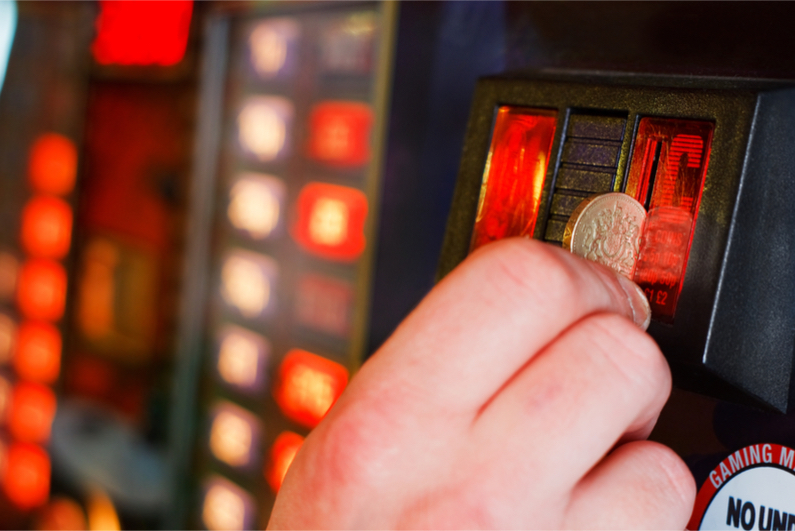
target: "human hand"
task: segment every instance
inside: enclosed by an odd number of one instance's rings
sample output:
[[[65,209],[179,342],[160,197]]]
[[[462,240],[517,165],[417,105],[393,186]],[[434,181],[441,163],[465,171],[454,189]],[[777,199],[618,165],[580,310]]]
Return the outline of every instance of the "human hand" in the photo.
[[[528,239],[508,239],[482,247],[439,283],[372,358],[366,362],[332,410],[307,439],[288,472],[275,504],[269,528],[684,528],[696,493],[694,481],[684,463],[668,448],[646,440],[670,391],[670,370],[655,343],[640,329],[648,326],[649,306],[638,287],[604,268],[546,244]]]

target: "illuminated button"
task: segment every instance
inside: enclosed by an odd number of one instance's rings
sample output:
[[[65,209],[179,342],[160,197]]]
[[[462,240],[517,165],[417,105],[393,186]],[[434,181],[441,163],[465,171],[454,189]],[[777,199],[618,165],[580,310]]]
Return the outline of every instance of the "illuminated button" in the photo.
[[[19,262],[15,256],[8,252],[0,252],[0,300],[8,300],[12,298],[16,290],[17,279],[19,267]]]
[[[293,228],[293,235],[297,242],[307,251],[326,259],[347,262],[354,261],[361,254],[365,247],[364,225],[367,213],[367,198],[361,191],[346,187],[314,182],[306,185],[299,194],[297,205],[297,221]]]
[[[266,479],[274,492],[278,492],[285,476],[297,453],[304,441],[304,437],[289,431],[281,433],[274,442],[271,448],[269,458],[269,462],[265,471]]]
[[[286,355],[279,368],[279,381],[273,392],[277,403],[286,417],[300,424],[312,428],[320,421],[343,392],[348,380],[348,372],[342,365],[303,350],[293,349]]]
[[[97,33],[91,49],[95,59],[99,64],[140,65],[151,65],[170,66],[179,63],[185,54],[190,26],[193,2],[189,0],[179,0],[144,2],[132,0],[99,0],[100,12],[96,22]]]
[[[26,443],[14,443],[8,449],[5,472],[2,481],[5,494],[17,506],[22,509],[28,509],[44,504],[49,497],[51,465],[49,457],[43,449],[35,445]]]
[[[498,110],[482,184],[471,246],[472,250],[492,241],[513,236],[532,236],[535,228],[553,139],[556,127],[556,111],[503,106]]]
[[[373,12],[358,12],[329,22],[321,33],[320,59],[321,69],[336,73],[354,73],[359,74],[368,73],[372,67],[374,56],[374,39],[377,27],[377,18]]]
[[[250,319],[269,314],[275,305],[275,295],[274,290],[277,273],[277,267],[276,262],[266,256],[244,251],[234,251],[224,260],[221,273],[221,292],[224,299],[229,305],[237,309],[242,316]]]
[[[36,257],[57,259],[62,258],[68,253],[71,241],[72,221],[72,209],[65,201],[51,196],[39,196],[29,200],[22,212],[21,242],[24,249],[28,254]]]
[[[657,321],[672,322],[684,276],[709,158],[714,124],[710,122],[643,117],[640,121],[633,151],[626,191],[648,207],[647,221],[640,243],[639,260],[636,267],[634,280],[646,293],[652,309],[652,317]]]
[[[40,259],[30,259],[23,264],[18,280],[17,299],[18,306],[22,314],[27,318],[54,322],[60,319],[64,312],[67,282],[67,277],[64,268],[58,263],[50,260]]]
[[[12,383],[4,376],[0,375],[0,423],[4,423],[7,419],[12,399],[13,387]]]
[[[19,327],[17,337],[17,346],[14,358],[14,367],[18,375],[24,379],[49,384],[54,382],[59,376],[62,342],[60,332],[52,325],[45,322],[25,321]]]
[[[97,528],[89,528],[84,511],[76,501],[70,498],[62,496],[56,496],[41,510],[34,529],[68,530],[99,529]]]
[[[302,325],[337,336],[344,337],[350,334],[353,302],[353,289],[347,282],[317,275],[310,275],[302,276],[298,281],[295,302],[295,312],[296,320]]]
[[[293,116],[293,106],[286,98],[266,96],[249,97],[238,116],[238,138],[243,149],[253,155],[262,162],[269,162],[277,159],[286,152],[288,145],[288,135]]]
[[[369,106],[363,103],[342,101],[328,101],[315,106],[311,112],[310,123],[309,156],[318,161],[332,165],[348,167],[362,166],[370,159],[370,134],[373,121],[373,113]]]
[[[58,195],[65,195],[71,192],[74,186],[77,172],[77,149],[73,142],[66,137],[53,133],[47,133],[39,136],[34,143],[30,151],[28,172],[31,186],[36,192]]]
[[[4,314],[0,314],[0,364],[8,363],[11,359],[17,335],[17,326],[14,320]]]
[[[227,383],[246,390],[260,390],[263,386],[264,372],[270,352],[270,345],[264,337],[241,328],[227,325],[222,331],[220,335],[217,367],[219,376]]]
[[[214,456],[219,460],[233,467],[245,467],[252,464],[252,457],[257,452],[259,440],[259,430],[255,417],[244,410],[229,403],[225,403],[216,407],[213,415],[213,419],[211,423],[209,445]]]
[[[282,212],[282,206],[286,192],[285,184],[277,178],[263,174],[251,173],[245,173],[237,180],[230,190],[230,203],[227,211],[230,222],[236,228],[245,232],[251,237],[258,240],[264,239],[271,235],[278,226]]]
[[[226,480],[216,476],[206,483],[204,499],[202,505],[202,519],[208,530],[231,530],[250,529],[253,525],[254,515],[253,511],[254,503],[253,497],[239,487]]]
[[[19,382],[13,388],[8,418],[8,424],[11,434],[17,439],[28,442],[44,442],[49,438],[52,422],[56,412],[56,397],[52,390],[45,386],[29,382]]]
[[[258,23],[251,32],[248,39],[251,63],[256,73],[264,78],[270,78],[286,74],[291,71],[295,60],[295,42],[299,35],[299,26],[295,21],[285,18],[277,18]]]

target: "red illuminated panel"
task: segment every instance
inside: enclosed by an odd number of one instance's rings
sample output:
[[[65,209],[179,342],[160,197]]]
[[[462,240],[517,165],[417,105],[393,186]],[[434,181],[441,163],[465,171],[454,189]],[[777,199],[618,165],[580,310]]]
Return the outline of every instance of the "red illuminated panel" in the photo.
[[[537,219],[552,143],[556,127],[556,111],[551,111],[503,106],[498,110],[482,185],[471,247],[473,250],[487,243],[510,236],[523,236],[532,237]]]
[[[49,438],[52,423],[56,410],[56,397],[52,390],[45,386],[29,382],[20,382],[13,389],[8,419],[9,430],[14,437],[20,440],[28,442],[44,442]]]
[[[274,395],[277,403],[286,417],[300,424],[312,428],[320,421],[343,392],[348,380],[348,372],[342,365],[300,349],[293,349],[286,355],[279,368],[279,380],[274,390]]]
[[[328,101],[317,105],[313,108],[310,118],[310,136],[308,150],[309,156],[318,161],[332,165],[348,167],[362,166],[370,159],[370,133],[373,121],[373,113],[369,106],[363,103],[343,101]]]
[[[60,333],[53,325],[45,322],[26,321],[19,326],[17,334],[17,345],[14,360],[14,366],[17,373],[22,379],[46,383],[53,383],[59,376],[62,341]]]
[[[709,158],[714,124],[708,122],[657,118],[643,118],[640,122],[632,158],[626,192],[636,198],[648,208],[648,215],[640,245],[640,251],[634,279],[644,290],[651,304],[653,319],[672,323],[684,276]]]
[[[66,273],[63,267],[56,262],[43,259],[32,259],[25,262],[19,275],[17,294],[17,303],[22,314],[27,318],[54,322],[60,319],[63,314],[66,294],[67,280]]]
[[[31,256],[56,259],[63,258],[68,252],[71,240],[72,220],[72,209],[64,200],[49,196],[38,196],[28,201],[22,213],[21,243],[26,252]]]
[[[306,185],[300,192],[297,203],[297,220],[293,227],[293,236],[304,249],[311,253],[330,260],[349,262],[359,257],[365,247],[364,225],[368,208],[366,196],[361,191],[348,187],[314,182]]]
[[[32,146],[29,156],[28,174],[31,186],[36,192],[58,195],[65,195],[72,191],[75,183],[77,168],[77,148],[71,140],[61,135],[53,133],[47,133],[39,136]]]
[[[296,320],[303,325],[318,330],[338,336],[345,336],[350,332],[351,322],[351,312],[353,304],[353,289],[347,282],[316,275],[305,275],[298,282],[295,304],[295,310]]]
[[[101,64],[138,65],[151,65],[170,66],[179,63],[185,54],[192,12],[192,0],[150,1],[124,0],[99,0],[100,13],[96,21],[97,36],[92,45],[92,52],[96,61]]]
[[[285,431],[278,436],[271,447],[268,463],[265,470],[265,477],[274,492],[278,492],[285,476],[297,453],[304,441],[304,437],[289,431]]]
[[[46,452],[36,445],[24,443],[15,443],[8,449],[5,472],[3,476],[3,488],[6,495],[14,504],[23,509],[29,509],[43,504],[49,496],[50,484],[50,473],[51,469],[50,460]]]

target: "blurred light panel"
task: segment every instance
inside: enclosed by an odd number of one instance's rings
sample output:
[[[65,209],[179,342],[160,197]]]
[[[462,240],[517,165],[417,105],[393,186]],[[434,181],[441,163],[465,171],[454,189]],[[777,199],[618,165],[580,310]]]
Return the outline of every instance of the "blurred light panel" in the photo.
[[[71,241],[72,223],[72,208],[64,201],[52,196],[37,196],[28,201],[22,212],[21,244],[24,249],[28,254],[35,257],[59,259],[64,257],[68,253]]]
[[[254,505],[252,497],[240,488],[230,482],[219,477],[214,477],[206,483],[205,495],[202,506],[202,518],[207,529],[212,531],[250,529],[254,519],[253,509]]]
[[[117,308],[117,284],[116,273],[121,261],[121,251],[116,243],[103,238],[94,238],[84,247],[82,261],[82,270],[77,283],[77,289],[78,293],[76,311],[77,323],[81,332],[88,338],[97,339],[110,335],[114,330]],[[133,269],[128,267],[128,271]]]
[[[269,462],[265,472],[266,479],[274,492],[278,492],[285,476],[297,453],[304,441],[304,437],[289,431],[280,433],[271,447],[269,458]]]
[[[370,133],[374,118],[373,113],[369,105],[363,103],[346,101],[328,101],[316,105],[313,109],[310,116],[310,133],[308,153],[310,157],[318,161],[336,166],[353,167],[360,166],[366,163],[370,157]]]
[[[71,498],[63,496],[57,496],[52,498],[44,508],[40,512],[35,529],[44,530],[83,530],[88,529],[88,525],[84,511],[78,503]]]
[[[17,304],[22,314],[29,319],[42,320],[54,322],[61,318],[64,310],[67,284],[67,277],[63,266],[56,262],[44,259],[30,259],[24,263],[19,274],[17,294]]]
[[[57,404],[55,395],[51,389],[39,384],[28,382],[19,382],[13,388],[8,418],[8,424],[9,430],[14,437],[25,442],[44,442],[49,438],[51,427],[56,411]]]
[[[343,392],[348,380],[348,371],[340,364],[300,349],[293,349],[286,355],[279,368],[279,381],[274,391],[274,398],[286,417],[300,424],[312,428],[320,421]]]
[[[29,509],[41,505],[47,501],[49,495],[51,466],[47,453],[41,448],[35,445],[26,443],[13,443],[8,449],[6,469],[3,478],[3,490],[8,498],[21,509]]]
[[[6,364],[11,360],[17,336],[17,326],[15,321],[9,316],[4,314],[0,314],[0,364]]]
[[[149,1],[123,0],[99,0],[100,12],[96,22],[97,33],[91,49],[96,61],[104,65],[116,64],[123,65],[149,65],[170,66],[179,63],[185,54],[187,44],[193,4],[191,0]]]
[[[14,367],[18,375],[23,379],[37,382],[50,384],[56,381],[59,375],[62,344],[61,334],[57,328],[47,322],[25,321],[18,328],[16,352],[14,356]]]
[[[369,72],[372,68],[374,48],[374,38],[377,27],[376,15],[370,11],[352,14],[328,23],[321,33],[321,50],[320,64],[323,69],[331,72],[360,74]]]
[[[248,99],[238,115],[238,135],[239,141],[244,150],[252,154],[262,162],[271,162],[286,153],[288,135],[293,116],[293,106],[287,99],[273,96],[256,96]]]
[[[57,195],[65,195],[71,192],[74,187],[77,171],[77,149],[74,143],[67,137],[54,133],[46,133],[39,136],[33,143],[29,156],[29,182],[35,192]]]
[[[0,423],[5,423],[7,419],[12,399],[13,387],[12,383],[4,376],[0,375]]]
[[[19,267],[19,261],[12,253],[3,251],[5,252],[0,252],[0,300],[8,300],[13,298],[16,288],[17,278]]]
[[[223,403],[215,408],[210,430],[209,446],[212,453],[217,459],[233,467],[245,467],[251,464],[253,455],[258,446],[259,430],[257,426],[257,421],[253,416],[242,409],[229,403]]]
[[[350,333],[353,302],[353,289],[347,282],[327,277],[312,274],[308,274],[301,277],[298,282],[295,303],[295,316],[297,321],[304,326],[345,338]]]
[[[294,20],[285,18],[272,19],[258,23],[250,33],[249,38],[250,59],[255,72],[263,78],[270,78],[282,75],[292,70],[295,43],[299,35],[300,30],[298,25]]]
[[[365,248],[364,225],[368,209],[366,196],[361,191],[348,187],[316,182],[306,184],[299,194],[297,202],[297,218],[292,231],[295,239],[306,251],[330,260],[348,262],[356,260]]]
[[[217,361],[217,368],[220,378],[228,384],[247,390],[260,390],[263,386],[264,372],[270,352],[270,345],[264,337],[241,328],[233,326],[226,326],[219,335],[219,349]]]
[[[12,0],[2,0],[0,3],[0,89],[2,87],[6,71],[17,24],[18,16],[16,2]]]
[[[273,289],[275,285],[277,266],[273,260],[263,255],[242,251],[235,251],[226,258],[223,264],[221,274],[221,295],[227,303],[235,308],[245,317],[251,319],[262,315],[271,310],[274,305],[273,298]]]
[[[236,228],[245,232],[251,237],[258,240],[264,239],[271,235],[279,224],[286,188],[282,181],[272,176],[254,173],[245,173],[235,182],[230,191],[230,201],[227,213],[231,224]]]

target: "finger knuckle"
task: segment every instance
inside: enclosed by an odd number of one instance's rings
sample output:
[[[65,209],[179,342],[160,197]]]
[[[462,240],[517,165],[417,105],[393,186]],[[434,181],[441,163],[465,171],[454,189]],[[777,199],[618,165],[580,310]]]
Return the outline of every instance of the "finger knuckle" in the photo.
[[[655,483],[663,492],[666,498],[682,507],[691,507],[696,494],[696,488],[695,481],[687,466],[675,452],[662,444],[651,442],[645,442],[644,446],[645,456],[647,461],[654,471]]]

